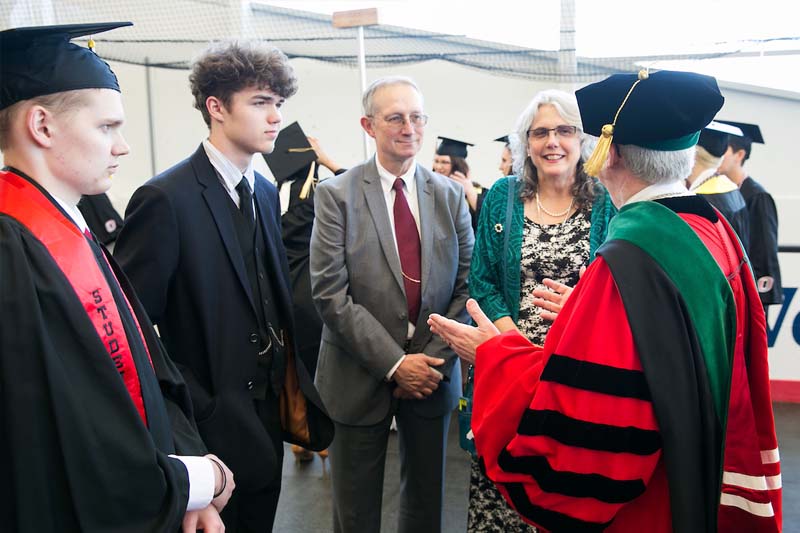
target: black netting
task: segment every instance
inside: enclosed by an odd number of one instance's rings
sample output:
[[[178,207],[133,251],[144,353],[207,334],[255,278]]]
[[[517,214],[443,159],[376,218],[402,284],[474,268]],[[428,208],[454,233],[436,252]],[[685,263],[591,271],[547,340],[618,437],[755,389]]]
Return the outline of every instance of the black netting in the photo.
[[[5,27],[50,24],[131,20],[135,26],[96,36],[98,54],[107,59],[128,63],[180,69],[187,68],[193,56],[210,41],[233,38],[256,38],[265,40],[284,51],[291,58],[306,58],[353,67],[357,65],[356,29],[337,29],[332,27],[330,16],[277,7],[224,0],[139,0],[135,2],[114,0],[60,0],[42,1],[28,0],[19,2],[7,1],[0,3],[0,19]],[[708,54],[688,54],[652,57],[592,58],[574,57],[574,14],[568,14],[566,27],[562,28],[562,51],[538,50],[387,25],[364,28],[368,67],[382,67],[439,59],[503,76],[559,82],[584,82],[616,72],[632,72],[640,63],[666,59],[700,59],[723,57],[731,52]]]

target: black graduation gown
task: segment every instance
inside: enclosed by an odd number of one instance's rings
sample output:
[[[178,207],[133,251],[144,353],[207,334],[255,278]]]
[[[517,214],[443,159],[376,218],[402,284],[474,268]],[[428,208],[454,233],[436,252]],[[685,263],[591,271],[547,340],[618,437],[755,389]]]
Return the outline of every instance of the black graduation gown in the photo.
[[[123,220],[113,206],[105,192],[97,195],[86,195],[81,198],[78,207],[84,217],[89,228],[95,236],[102,244],[107,246],[115,240],[122,227]]]
[[[475,232],[477,232],[477,227],[479,219],[480,212],[484,201],[486,197],[487,189],[478,184],[473,182],[473,185],[478,191],[476,202],[476,207],[474,210],[470,207],[469,209],[470,213],[473,230]]]
[[[750,240],[750,225],[748,211],[744,199],[738,189],[727,192],[701,195],[720,212],[730,224],[739,238],[745,250],[749,252]]]
[[[309,267],[310,241],[314,218],[314,205],[313,188],[306,199],[300,200],[299,195],[305,180],[297,179],[281,185],[290,188],[290,196],[288,210],[281,216],[282,237],[287,257],[293,300],[293,306],[295,317],[297,354],[306,367],[312,379],[315,373],[323,324],[315,307],[312,299]]]
[[[282,238],[286,252],[293,298],[293,306],[295,317],[297,354],[305,365],[312,379],[315,373],[319,352],[323,323],[314,305],[311,292],[310,272],[309,268],[310,242],[314,219],[314,188],[312,187],[306,199],[300,199],[300,194],[308,172],[308,166],[296,173],[289,180],[279,183],[278,187],[290,187],[289,206],[281,218]],[[341,169],[335,172],[336,175],[343,173],[347,169]],[[315,169],[315,181],[317,177]]]
[[[750,233],[750,245],[748,253],[757,283],[757,288],[763,305],[780,304],[784,300],[778,256],[778,224],[777,211],[773,198],[760,184],[749,176],[741,184],[740,191],[745,201],[749,215]]]
[[[110,260],[142,327],[152,361],[152,368],[142,347],[129,340],[139,376],[149,427],[143,423],[106,349],[72,287],[43,244],[27,228],[8,215],[0,214],[0,437],[0,522],[2,530],[29,533],[86,531],[121,532],[175,531],[180,527],[188,496],[188,478],[184,465],[167,454],[200,455],[206,452],[192,419],[190,399],[179,373],[162,351],[151,324],[119,268]],[[125,330],[134,327],[128,314]]]

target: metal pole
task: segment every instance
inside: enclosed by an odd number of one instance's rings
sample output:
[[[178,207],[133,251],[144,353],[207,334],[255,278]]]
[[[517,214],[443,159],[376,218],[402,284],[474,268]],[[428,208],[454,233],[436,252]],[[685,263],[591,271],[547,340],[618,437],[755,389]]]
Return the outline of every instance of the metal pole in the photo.
[[[567,80],[574,85],[577,72],[577,64],[575,38],[575,23],[576,13],[574,0],[561,0],[560,27],[559,73],[563,80]]]
[[[156,157],[155,134],[152,100],[152,91],[151,68],[149,62],[149,58],[145,57],[146,91],[146,97],[148,114],[149,134],[149,142],[151,158],[151,176],[156,176]]]
[[[364,31],[364,26],[358,26],[358,32],[359,64],[361,88],[361,94],[363,94],[366,89],[366,65],[365,54]],[[364,159],[369,158],[369,146],[367,131],[362,131]]]

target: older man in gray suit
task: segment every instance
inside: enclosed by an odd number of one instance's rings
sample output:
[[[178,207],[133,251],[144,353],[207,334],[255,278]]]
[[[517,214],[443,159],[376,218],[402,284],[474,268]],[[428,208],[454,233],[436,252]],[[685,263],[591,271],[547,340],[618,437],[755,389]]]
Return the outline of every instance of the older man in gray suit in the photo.
[[[429,313],[440,313],[457,320],[466,320],[467,278],[474,240],[466,201],[459,185],[416,164],[426,122],[421,92],[409,78],[393,77],[376,80],[364,93],[362,127],[376,141],[376,156],[345,173],[323,182],[316,188],[316,217],[311,242],[311,277],[313,297],[324,323],[316,383],[336,426],[336,436],[330,449],[335,532],[379,533],[385,458],[391,418],[397,417],[401,458],[399,532],[424,533],[441,531],[446,439],[450,415],[460,395],[461,380],[459,360],[448,346],[431,332],[426,322]]]

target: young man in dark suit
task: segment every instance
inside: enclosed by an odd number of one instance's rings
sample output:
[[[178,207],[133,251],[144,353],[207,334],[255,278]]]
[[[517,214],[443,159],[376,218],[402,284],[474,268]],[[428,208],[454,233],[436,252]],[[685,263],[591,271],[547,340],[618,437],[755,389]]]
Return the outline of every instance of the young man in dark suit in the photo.
[[[281,239],[279,199],[275,188],[253,169],[253,154],[272,152],[281,122],[280,106],[296,92],[297,81],[284,53],[257,43],[224,42],[210,46],[193,64],[190,83],[195,102],[211,133],[192,156],[147,182],[135,192],[127,208],[125,226],[117,241],[116,256],[131,279],[171,355],[189,385],[200,431],[210,450],[222,457],[237,476],[237,492],[222,516],[228,531],[271,531],[281,486],[283,439],[311,449],[324,449],[332,439],[332,425],[303,365],[295,359],[294,326],[287,262]]]

